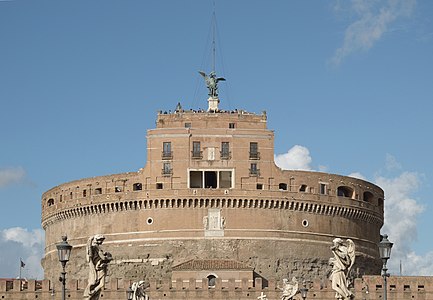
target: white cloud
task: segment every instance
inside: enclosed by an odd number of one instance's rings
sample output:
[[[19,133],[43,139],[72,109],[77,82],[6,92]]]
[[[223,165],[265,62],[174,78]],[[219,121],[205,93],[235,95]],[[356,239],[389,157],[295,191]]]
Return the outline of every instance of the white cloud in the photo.
[[[396,20],[401,17],[405,17],[410,16],[416,4],[416,0],[391,0],[385,1],[363,0],[351,0],[349,10],[353,12],[357,15],[357,19],[346,28],[343,45],[337,49],[331,60],[332,65],[339,65],[344,58],[357,51],[368,51],[377,41],[381,39],[384,34],[390,30],[390,25]],[[339,11],[344,11],[341,7],[342,2],[337,2],[335,9]]]
[[[21,167],[12,167],[8,168],[0,168],[0,188],[5,187],[9,185],[21,182],[25,177],[26,173],[25,170]]]
[[[283,154],[279,154],[274,157],[276,165],[283,169],[298,170],[312,170],[310,165],[312,161],[308,148],[298,145],[294,145],[288,152]]]
[[[44,233],[42,229],[34,229],[30,231],[20,227],[16,227],[0,230],[0,249],[2,249],[0,259],[0,277],[16,278],[19,274],[20,260],[21,257],[25,265],[22,271],[22,277],[30,279],[36,278],[39,279],[43,279],[43,271],[40,262],[43,256],[44,246]]]
[[[417,255],[412,248],[413,243],[417,240],[417,223],[418,215],[423,212],[425,208],[417,200],[413,199],[412,194],[417,191],[420,185],[420,175],[414,172],[402,172],[398,177],[390,178],[380,177],[376,178],[376,183],[385,190],[385,223],[381,233],[387,233],[390,240],[395,243],[392,252],[392,256],[388,266],[393,274],[399,274],[399,267],[400,261],[402,262],[404,275],[433,275],[433,262],[431,258],[433,257],[433,252],[428,253],[424,256]]]

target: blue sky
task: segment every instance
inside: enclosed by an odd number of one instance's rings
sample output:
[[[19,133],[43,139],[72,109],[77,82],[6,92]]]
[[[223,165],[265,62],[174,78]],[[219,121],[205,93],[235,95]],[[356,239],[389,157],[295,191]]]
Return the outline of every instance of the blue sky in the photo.
[[[397,274],[400,259],[404,274],[433,275],[433,241],[430,230],[432,226],[433,131],[433,2],[409,0],[379,1],[232,1],[216,0],[217,35],[217,73],[227,79],[220,87],[221,109],[239,108],[254,112],[268,111],[268,128],[275,130],[275,147],[277,163],[283,167],[316,170],[364,178],[382,186],[386,193],[386,224],[383,230],[395,244],[390,270]],[[154,127],[157,110],[174,110],[179,100],[185,108],[206,108],[207,91],[197,70],[211,70],[211,39],[212,1],[22,1],[0,1],[0,202],[0,277],[15,277],[19,272],[19,256],[26,262],[24,273],[27,277],[42,277],[39,262],[42,251],[43,235],[40,228],[40,199],[43,192],[59,184],[81,178],[138,170],[146,163],[146,130]]]

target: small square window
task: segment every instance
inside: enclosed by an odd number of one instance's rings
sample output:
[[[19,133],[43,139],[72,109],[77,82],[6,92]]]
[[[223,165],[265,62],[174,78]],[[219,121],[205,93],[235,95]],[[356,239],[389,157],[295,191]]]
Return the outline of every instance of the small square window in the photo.
[[[95,194],[102,194],[102,188],[95,188]]]
[[[256,188],[258,190],[263,190],[263,184],[259,183],[257,183]]]
[[[185,123],[185,128],[191,128],[191,124],[192,123],[189,122]]]
[[[163,183],[156,183],[156,189],[163,189]]]
[[[229,127],[230,129],[234,129],[235,127],[235,123],[229,123]]]
[[[142,190],[142,183],[134,183],[133,186],[133,191],[138,191]]]

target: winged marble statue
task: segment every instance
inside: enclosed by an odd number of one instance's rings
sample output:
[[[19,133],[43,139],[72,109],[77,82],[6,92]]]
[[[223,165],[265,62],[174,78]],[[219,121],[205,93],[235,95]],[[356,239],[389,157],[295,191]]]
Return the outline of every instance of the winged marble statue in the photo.
[[[354,242],[350,238],[344,241],[340,238],[335,238],[333,241],[333,245],[331,248],[332,254],[333,252],[333,257],[331,257],[329,262],[332,267],[332,271],[330,277],[331,282],[332,280],[332,287],[336,293],[335,298],[344,300],[346,299],[350,299],[354,297],[353,293],[349,290],[348,283],[348,276],[351,269],[355,261],[355,246]]]

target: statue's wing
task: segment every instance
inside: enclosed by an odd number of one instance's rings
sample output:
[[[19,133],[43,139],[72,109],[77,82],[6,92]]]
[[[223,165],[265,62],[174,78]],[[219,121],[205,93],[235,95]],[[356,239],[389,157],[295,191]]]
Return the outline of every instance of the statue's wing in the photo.
[[[348,247],[348,255],[350,259],[350,264],[348,268],[348,272],[349,272],[353,265],[355,261],[355,246],[354,242],[350,239],[348,239],[346,240]]]
[[[205,76],[207,76],[205,72],[201,71],[198,71],[199,74],[205,78],[207,77]]]
[[[94,237],[93,236],[89,238],[87,242],[86,257],[86,261],[89,262],[91,261],[92,252],[91,248]]]
[[[226,81],[226,79],[221,77],[217,78],[217,81]]]
[[[298,282],[294,283],[296,284],[292,284],[291,292],[289,298],[290,299],[296,295],[298,291]]]

